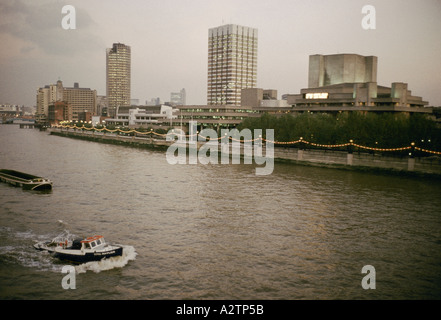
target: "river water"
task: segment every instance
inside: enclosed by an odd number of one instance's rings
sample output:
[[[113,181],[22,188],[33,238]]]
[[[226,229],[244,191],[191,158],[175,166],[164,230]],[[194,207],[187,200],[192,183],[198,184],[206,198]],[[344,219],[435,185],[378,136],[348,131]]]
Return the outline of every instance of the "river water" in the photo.
[[[261,299],[265,300],[330,299],[441,299],[441,182],[436,180],[293,165],[276,163],[272,175],[256,176],[254,165],[245,164],[225,165],[172,165],[167,162],[165,153],[58,137],[33,129],[21,129],[15,125],[0,125],[0,167],[18,170],[50,178],[55,185],[50,193],[27,192],[0,182],[0,299]],[[63,263],[31,247],[36,242],[61,236],[80,237],[103,234],[108,242],[123,244],[124,257],[76,266],[76,289],[62,289]],[[363,289],[362,280],[368,276],[375,289]],[[367,273],[362,273],[362,268],[367,265],[374,267]]]

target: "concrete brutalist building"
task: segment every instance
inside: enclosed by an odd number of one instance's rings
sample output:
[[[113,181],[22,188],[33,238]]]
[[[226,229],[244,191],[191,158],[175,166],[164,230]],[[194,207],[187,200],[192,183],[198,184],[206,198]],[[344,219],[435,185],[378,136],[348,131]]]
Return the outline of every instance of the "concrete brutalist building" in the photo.
[[[309,56],[309,69],[308,88],[301,89],[300,94],[285,94],[288,104],[292,106],[292,111],[314,111],[321,112],[356,111],[426,113],[432,113],[432,108],[427,108],[428,102],[417,96],[413,96],[406,83],[398,82],[391,83],[391,87],[377,85],[377,70],[378,58],[374,56],[364,56],[356,54],[317,55]]]

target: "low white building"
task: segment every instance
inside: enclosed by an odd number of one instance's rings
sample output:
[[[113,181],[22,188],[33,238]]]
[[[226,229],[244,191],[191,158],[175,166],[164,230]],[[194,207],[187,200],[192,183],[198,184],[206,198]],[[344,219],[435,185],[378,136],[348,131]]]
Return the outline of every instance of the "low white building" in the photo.
[[[290,106],[287,101],[288,100],[264,100],[260,101],[260,107],[265,108],[289,108]]]
[[[147,127],[150,125],[171,125],[172,120],[176,118],[174,114],[176,110],[172,106],[161,105],[159,106],[143,106],[119,107],[117,110],[116,118],[112,119],[106,119],[106,124],[119,126],[138,127]]]

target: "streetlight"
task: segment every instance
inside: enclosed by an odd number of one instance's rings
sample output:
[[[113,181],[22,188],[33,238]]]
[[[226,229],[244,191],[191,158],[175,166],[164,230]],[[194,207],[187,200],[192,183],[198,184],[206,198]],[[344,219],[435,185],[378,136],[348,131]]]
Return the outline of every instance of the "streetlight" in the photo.
[[[409,152],[409,156],[413,157],[413,152],[415,149],[415,142],[412,142],[411,145],[411,152]]]

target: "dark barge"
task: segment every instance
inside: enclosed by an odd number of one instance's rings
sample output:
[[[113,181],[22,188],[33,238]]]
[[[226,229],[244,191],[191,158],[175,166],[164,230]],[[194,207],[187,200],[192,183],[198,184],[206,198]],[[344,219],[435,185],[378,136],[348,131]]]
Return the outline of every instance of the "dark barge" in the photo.
[[[37,191],[52,190],[52,182],[48,179],[41,177],[21,172],[13,170],[5,169],[0,169],[0,180],[4,182],[8,183],[14,186],[21,187],[25,190],[33,190]]]

